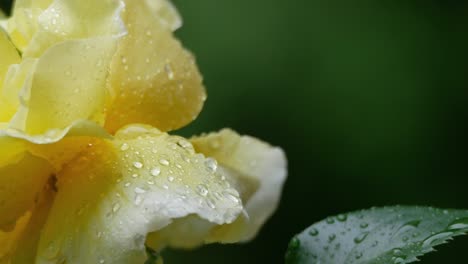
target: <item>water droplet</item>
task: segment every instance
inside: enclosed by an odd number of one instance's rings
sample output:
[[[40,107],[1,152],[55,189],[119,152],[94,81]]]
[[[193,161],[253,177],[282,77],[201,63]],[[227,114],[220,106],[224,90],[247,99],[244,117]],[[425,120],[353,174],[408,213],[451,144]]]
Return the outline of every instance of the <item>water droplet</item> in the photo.
[[[368,227],[369,226],[368,223],[363,222],[363,223],[360,224],[360,228],[364,229]]]
[[[402,264],[406,263],[404,259],[400,257],[398,257],[394,259],[394,264]]]
[[[355,256],[356,259],[360,259],[363,255],[363,253],[361,252],[357,252]]]
[[[328,224],[332,224],[336,222],[335,221],[333,218],[330,217],[326,219],[326,223]]]
[[[296,237],[294,237],[289,244],[289,250],[297,250],[300,246],[300,240]]]
[[[135,168],[140,169],[144,166],[143,165],[141,162],[134,162],[133,165]]]
[[[218,165],[216,160],[212,158],[207,158],[205,161],[205,165],[208,169],[209,171],[214,172],[217,170]]]
[[[199,194],[203,196],[207,196],[209,192],[207,187],[203,184],[199,184],[197,187],[197,190]]]
[[[316,228],[313,228],[309,230],[308,234],[311,236],[316,236],[320,233],[319,232]]]
[[[157,176],[161,173],[161,169],[158,167],[156,167],[151,170],[151,175],[156,177]]]
[[[334,240],[335,240],[336,236],[335,234],[332,234],[328,236],[328,241],[331,242]]]
[[[123,151],[125,151],[129,149],[129,145],[127,143],[123,143],[125,144],[122,144],[120,149]]]
[[[233,194],[227,191],[224,191],[223,194],[223,196],[227,198],[227,199],[231,201],[235,204],[237,205],[240,204],[240,199]]]
[[[119,203],[115,203],[112,209],[112,210],[114,213],[118,211],[120,208],[120,204]]]
[[[343,222],[347,220],[347,215],[344,214],[340,214],[336,217],[338,221]]]
[[[170,164],[168,160],[164,159],[160,159],[159,162],[161,165],[168,166]]]
[[[142,194],[146,192],[144,189],[137,187],[135,187],[134,191],[136,192],[134,193],[141,194]]]
[[[173,182],[175,178],[173,176],[169,176],[168,179],[169,182]]]
[[[140,195],[136,195],[135,198],[135,202],[134,200],[135,205],[140,205],[142,201],[142,197]]]
[[[192,148],[192,144],[189,142],[185,140],[179,140],[177,144],[183,148],[186,149],[190,149]]]
[[[169,64],[165,64],[164,69],[169,79],[172,80],[174,79],[174,73],[170,65]]]
[[[122,58],[121,60],[124,65],[125,63],[126,65],[127,61],[126,57],[122,57]]]
[[[102,259],[98,262],[101,264],[105,263],[105,261],[106,260]]]
[[[358,244],[364,241],[368,235],[369,233],[367,232],[365,232],[360,234],[356,237],[355,237],[353,241],[357,244]]]
[[[398,248],[394,248],[392,252],[394,256],[401,256],[402,254],[402,250]]]

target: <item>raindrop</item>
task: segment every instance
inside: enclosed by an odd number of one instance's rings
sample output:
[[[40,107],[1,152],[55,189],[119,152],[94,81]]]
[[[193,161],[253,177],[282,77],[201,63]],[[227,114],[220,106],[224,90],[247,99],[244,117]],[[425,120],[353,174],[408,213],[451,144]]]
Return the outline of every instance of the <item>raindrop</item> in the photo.
[[[223,193],[224,197],[225,197],[229,200],[236,204],[236,205],[240,203],[239,197],[238,199],[234,194],[233,194],[229,192],[225,191]]]
[[[197,187],[197,190],[199,194],[203,196],[207,196],[207,195],[209,192],[207,187],[203,184],[199,184]]]
[[[126,143],[122,144],[122,145],[120,149],[123,151],[125,151],[129,149],[129,145]]]
[[[170,164],[168,160],[164,159],[160,159],[159,162],[161,165],[168,166]]]
[[[217,168],[218,165],[216,160],[212,158],[207,158],[205,161],[205,165],[208,169],[209,171],[214,172],[218,169]]]
[[[118,211],[120,208],[120,204],[119,203],[115,203],[112,209],[112,210],[114,213]]]
[[[365,233],[362,233],[356,237],[355,237],[353,241],[357,244],[358,244],[364,241],[368,235],[370,233],[366,232],[363,232]]]
[[[136,192],[134,193],[141,194],[142,194],[146,192],[144,189],[137,187],[135,187],[134,191]]]
[[[326,223],[328,224],[332,224],[336,222],[335,221],[333,218],[330,217],[326,219]]]
[[[319,232],[316,228],[313,228],[309,230],[308,234],[311,236],[316,236],[320,233]]]
[[[185,140],[179,140],[177,144],[183,148],[185,149],[189,149],[192,148],[192,147],[191,143]]]
[[[151,170],[151,175],[156,177],[157,176],[161,173],[161,169],[158,167],[156,167]]]
[[[347,215],[344,214],[340,214],[336,217],[338,221],[343,222],[347,220]]]
[[[329,242],[333,242],[331,241],[335,240],[336,236],[335,234],[331,234],[331,236],[330,234],[328,238]]]
[[[360,228],[364,229],[368,227],[369,226],[368,223],[363,222],[363,223],[360,224]]]
[[[174,79],[174,73],[170,65],[169,64],[165,64],[164,69],[169,79],[172,80]]]
[[[144,166],[143,165],[141,162],[134,162],[133,165],[135,168],[140,169]]]
[[[134,203],[136,204],[134,205],[140,205],[142,201],[142,197],[140,195],[136,195]]]

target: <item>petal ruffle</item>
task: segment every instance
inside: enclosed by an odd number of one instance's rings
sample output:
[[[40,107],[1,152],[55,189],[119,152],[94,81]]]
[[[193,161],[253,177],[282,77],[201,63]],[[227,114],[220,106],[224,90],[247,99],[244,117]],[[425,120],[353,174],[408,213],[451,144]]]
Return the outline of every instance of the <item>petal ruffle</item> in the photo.
[[[216,241],[231,242],[246,241],[252,239],[258,232],[260,228],[273,213],[277,207],[279,202],[283,185],[286,179],[287,173],[286,169],[287,163],[284,152],[280,148],[271,146],[257,139],[247,136],[241,136],[230,129],[225,129],[217,133],[212,133],[205,136],[196,137],[191,140],[196,151],[202,153],[207,156],[215,158],[219,162],[221,167],[223,167],[229,171],[230,181],[241,192],[244,206],[247,213],[247,217],[241,217],[233,224],[218,227],[211,240]]]
[[[69,41],[58,44],[51,48],[38,60],[29,82],[25,81],[25,86],[21,92],[21,103],[20,108],[11,122],[9,127],[34,135],[42,134],[51,129],[64,129],[78,120],[89,120],[98,123],[102,123],[106,101],[106,79],[108,72],[108,66],[116,47],[117,41],[116,37],[103,37],[92,39]]]
[[[201,76],[195,64],[193,56],[185,50],[173,36],[171,29],[178,27],[180,23],[177,13],[169,2],[160,0],[152,0],[140,1],[126,0],[126,7],[123,17],[128,30],[128,35],[123,38],[112,64],[109,78],[114,100],[109,110],[105,127],[112,132],[128,124],[135,123],[142,123],[151,125],[163,131],[168,131],[182,127],[192,121],[200,112],[206,97]]]
[[[71,163],[58,175],[57,196],[42,234],[39,246],[37,263],[143,263],[146,258],[144,245],[146,234],[163,229],[173,222],[181,220],[205,222],[212,226],[230,223],[236,219],[243,209],[237,191],[228,187],[228,183],[212,168],[212,160],[195,153],[190,143],[182,138],[165,134],[156,129],[139,126],[130,126],[118,132],[113,141],[101,140],[96,142]],[[179,240],[186,239],[180,236]]]
[[[37,29],[31,40],[23,51],[23,57],[39,57],[49,48],[58,43],[68,40],[86,39],[99,37],[120,36],[126,32],[122,21],[120,15],[124,5],[122,1],[112,0],[103,0],[99,1],[91,0],[82,0],[78,1],[72,0],[54,0],[37,18]]]
[[[5,148],[17,154],[13,156],[7,153],[7,156],[0,156],[0,164],[5,164],[0,167],[0,228],[4,229],[8,229],[14,226],[17,219],[23,215],[28,210],[33,207],[37,198],[45,186],[53,170],[49,163],[43,159],[34,156],[27,152],[21,143],[14,139],[0,137],[0,141],[2,145],[2,152],[7,152]],[[12,148],[17,146],[23,152]]]

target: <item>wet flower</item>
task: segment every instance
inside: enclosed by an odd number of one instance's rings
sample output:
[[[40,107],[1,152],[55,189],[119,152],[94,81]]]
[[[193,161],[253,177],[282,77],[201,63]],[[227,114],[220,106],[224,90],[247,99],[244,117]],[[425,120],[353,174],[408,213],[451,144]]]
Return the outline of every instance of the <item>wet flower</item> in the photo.
[[[166,133],[187,124],[196,118],[206,97],[201,78],[193,58],[173,36],[172,32],[182,25],[176,9],[166,0],[99,0],[17,0],[11,17],[1,21],[0,42],[0,236],[0,263],[142,263],[146,259],[145,246],[158,250],[168,247],[191,248],[206,243],[232,243],[252,239],[277,206],[286,174],[286,161],[282,150],[247,136],[241,136],[229,129],[188,139]]]

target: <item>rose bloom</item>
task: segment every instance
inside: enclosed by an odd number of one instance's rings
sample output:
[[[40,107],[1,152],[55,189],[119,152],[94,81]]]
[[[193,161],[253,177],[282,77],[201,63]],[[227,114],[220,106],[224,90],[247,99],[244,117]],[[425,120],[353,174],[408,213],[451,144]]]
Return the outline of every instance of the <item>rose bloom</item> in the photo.
[[[16,0],[11,17],[1,20],[0,45],[0,263],[143,263],[147,258],[146,247],[159,251],[166,247],[191,248],[207,243],[232,243],[251,240],[277,207],[286,174],[286,160],[282,150],[248,136],[241,136],[228,129],[188,139],[167,134],[193,121],[201,110],[206,97],[201,76],[192,57],[173,36],[172,32],[181,26],[181,19],[173,6],[165,0]]]

